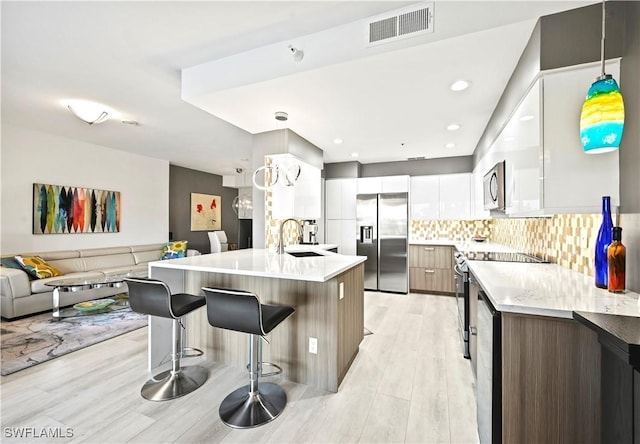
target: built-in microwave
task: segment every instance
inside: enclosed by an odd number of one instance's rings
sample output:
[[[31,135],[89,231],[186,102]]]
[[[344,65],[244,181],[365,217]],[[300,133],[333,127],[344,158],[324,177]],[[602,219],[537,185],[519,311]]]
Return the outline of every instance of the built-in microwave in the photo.
[[[484,176],[483,183],[484,205],[484,210],[492,210],[505,211],[505,161],[501,161],[489,170]]]

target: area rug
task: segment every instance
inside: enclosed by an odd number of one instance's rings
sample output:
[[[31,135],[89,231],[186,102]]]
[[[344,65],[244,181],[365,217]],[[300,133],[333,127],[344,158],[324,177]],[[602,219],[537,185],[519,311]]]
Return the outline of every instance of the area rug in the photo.
[[[147,326],[147,316],[133,312],[128,308],[120,310],[97,314],[63,318],[59,321],[52,321],[50,313],[44,313],[12,321],[0,320],[1,357],[0,361],[1,365],[0,374],[4,376],[126,333]]]

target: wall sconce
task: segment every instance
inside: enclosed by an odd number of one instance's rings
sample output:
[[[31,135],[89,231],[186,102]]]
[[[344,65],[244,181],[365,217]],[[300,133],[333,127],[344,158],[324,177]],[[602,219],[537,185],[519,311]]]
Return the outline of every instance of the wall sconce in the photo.
[[[104,105],[99,103],[85,100],[65,100],[61,102],[69,111],[77,117],[90,125],[101,123],[109,119],[109,115],[114,113],[113,111]]]
[[[580,135],[584,153],[590,154],[605,153],[618,149],[623,135],[625,114],[623,97],[617,83],[611,75],[605,74],[605,23],[606,19],[605,0],[602,0],[602,28],[601,51],[601,76],[596,79],[589,89],[581,111],[580,126]]]

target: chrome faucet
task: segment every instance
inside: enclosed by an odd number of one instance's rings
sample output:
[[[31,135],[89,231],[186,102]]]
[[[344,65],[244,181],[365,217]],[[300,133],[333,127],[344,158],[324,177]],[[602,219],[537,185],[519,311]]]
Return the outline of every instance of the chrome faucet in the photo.
[[[285,253],[284,249],[283,232],[283,228],[286,223],[290,221],[291,221],[295,222],[298,229],[298,237],[300,238],[302,235],[302,228],[300,224],[297,219],[292,218],[288,218],[281,222],[279,229],[279,239],[278,248],[277,250],[278,254],[283,254]]]

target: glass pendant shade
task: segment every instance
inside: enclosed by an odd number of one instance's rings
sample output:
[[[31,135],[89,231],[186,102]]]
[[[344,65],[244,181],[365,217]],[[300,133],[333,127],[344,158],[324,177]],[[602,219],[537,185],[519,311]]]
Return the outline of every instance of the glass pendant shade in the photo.
[[[623,98],[617,83],[611,76],[607,75],[603,78],[598,79],[591,85],[582,108],[580,123],[580,135],[584,152],[592,154],[609,152],[619,148],[624,128],[624,105]]]

